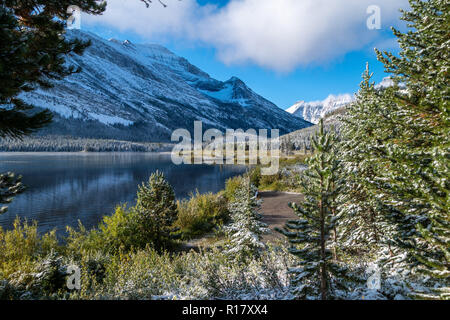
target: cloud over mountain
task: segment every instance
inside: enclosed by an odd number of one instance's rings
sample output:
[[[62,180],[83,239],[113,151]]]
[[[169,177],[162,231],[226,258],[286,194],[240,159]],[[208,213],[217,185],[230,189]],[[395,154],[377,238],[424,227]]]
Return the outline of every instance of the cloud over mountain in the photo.
[[[279,72],[288,72],[299,66],[314,64],[325,64],[348,53],[385,40],[381,31],[367,29],[366,22],[369,16],[366,9],[371,5],[378,5],[381,10],[382,29],[387,30],[399,17],[399,8],[407,8],[408,0],[379,0],[375,2],[371,0],[233,0],[221,7],[210,5],[201,6],[194,0],[166,0],[167,9],[155,3],[147,10],[141,1],[108,0],[108,9],[103,16],[97,17],[87,16],[83,17],[87,24],[115,28],[124,31],[132,31],[149,40],[156,40],[171,38],[202,42],[216,48],[218,57],[225,63],[230,64],[252,63]]]

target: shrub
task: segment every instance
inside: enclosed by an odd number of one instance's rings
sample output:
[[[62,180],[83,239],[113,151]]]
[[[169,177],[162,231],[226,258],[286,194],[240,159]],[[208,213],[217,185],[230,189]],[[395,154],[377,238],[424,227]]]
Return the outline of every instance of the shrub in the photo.
[[[113,215],[104,217],[98,228],[88,231],[84,227],[80,222],[78,231],[68,227],[67,248],[68,252],[76,256],[80,249],[88,252],[94,252],[100,250],[106,253],[116,253],[120,250],[127,251],[134,249],[143,249],[148,245],[161,249],[171,244],[173,228],[173,225],[177,217],[177,207],[173,190],[161,173],[157,172],[150,177],[148,183],[140,186],[137,195],[137,206],[128,209],[125,205],[117,207]]]
[[[31,282],[28,285],[29,290],[32,292],[33,296],[43,296],[51,297],[67,290],[66,283],[67,271],[67,267],[64,261],[63,257],[52,251],[51,253],[38,263],[35,272],[31,274],[32,278]]]
[[[131,299],[135,300],[148,299],[285,299],[290,297],[287,265],[291,258],[285,249],[274,249],[270,248],[262,253],[260,257],[250,260],[246,265],[231,259],[221,250],[216,248],[203,252],[192,252],[176,254],[159,253],[152,248],[148,248],[135,252],[116,254],[107,266],[106,275],[102,284],[93,282],[89,285],[88,281],[81,281],[82,288],[79,294],[75,293],[71,299]]]
[[[129,250],[140,245],[138,237],[136,222],[134,221],[131,210],[127,209],[126,206],[118,206],[112,216],[105,216],[97,229],[87,230],[79,221],[79,229],[77,230],[67,227],[68,236],[66,239],[66,248],[67,254],[80,258],[80,252],[87,253],[87,254],[101,250],[105,253],[112,253],[116,252],[120,249]]]
[[[189,200],[178,201],[178,219],[175,225],[180,228],[180,232],[184,238],[198,237],[212,231],[216,227],[220,226],[227,222],[229,218],[229,213],[227,207],[227,202],[224,196],[210,193],[206,194],[199,194],[197,190],[196,195],[192,194]]]
[[[283,167],[291,166],[301,164],[305,164],[308,158],[312,156],[310,155],[304,155],[298,154],[293,157],[285,158],[280,158],[280,166]]]
[[[36,299],[54,299],[61,298],[67,291],[66,280],[67,274],[67,267],[62,256],[53,251],[49,255],[33,263],[32,269],[28,270],[21,268],[9,276],[7,280],[0,281],[0,299],[6,299],[10,300],[15,299],[25,300]]]
[[[280,173],[276,173],[278,174],[266,176],[262,176],[260,182],[260,186],[261,190],[280,191],[284,190],[285,189],[289,187],[287,185],[283,178],[283,175]]]
[[[105,251],[109,251],[105,247],[105,242],[104,238],[101,233],[98,229],[87,230],[82,224],[79,220],[78,230],[68,226],[65,228],[68,234],[66,238],[66,245],[64,249],[65,254],[72,256],[78,259],[80,258],[82,253],[100,250]]]
[[[29,224],[26,220],[23,222],[17,217],[13,225],[13,229],[9,231],[4,231],[0,226],[0,277],[6,277],[18,270],[32,271],[34,262],[42,257],[47,255],[53,250],[58,248],[58,243],[55,230],[45,234],[41,237],[38,235],[36,222]]]
[[[138,248],[145,247],[147,238],[145,235],[140,233],[140,226],[138,225],[137,214],[134,208],[128,209],[124,206],[119,206],[113,215],[104,217],[102,222],[99,227],[100,232],[106,247],[109,247],[109,251],[115,252],[120,249],[129,250],[134,247]],[[91,238],[95,239],[95,235]]]
[[[231,178],[226,181],[226,184],[224,194],[228,202],[233,202],[235,199],[236,190],[239,188],[243,180],[243,177],[239,176],[236,177],[232,178]]]
[[[255,166],[249,173],[250,183],[256,187],[259,188],[261,179],[262,177],[261,173],[261,169],[259,166]]]

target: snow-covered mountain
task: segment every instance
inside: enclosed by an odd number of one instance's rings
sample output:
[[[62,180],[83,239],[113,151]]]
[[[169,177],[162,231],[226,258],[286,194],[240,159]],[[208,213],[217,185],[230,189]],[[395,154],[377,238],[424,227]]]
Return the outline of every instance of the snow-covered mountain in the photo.
[[[347,94],[341,95],[332,95],[328,96],[325,100],[321,101],[317,101],[311,102],[300,101],[295,104],[286,110],[288,112],[295,116],[316,124],[326,115],[336,110],[346,106],[354,100],[354,96]]]
[[[24,100],[37,106],[48,108],[55,113],[54,123],[39,134],[71,135],[76,137],[109,138],[139,141],[169,141],[173,130],[180,128],[193,130],[193,121],[202,120],[205,128],[230,129],[280,129],[281,133],[291,132],[312,125],[302,119],[294,117],[254,92],[236,77],[224,82],[211,78],[208,74],[161,46],[134,44],[129,41],[105,40],[93,34],[72,29],[66,36],[89,40],[93,43],[82,56],[75,55],[68,57],[68,63],[82,68],[82,72],[70,76],[61,81],[55,82],[55,87],[45,91],[41,89],[21,95]]]

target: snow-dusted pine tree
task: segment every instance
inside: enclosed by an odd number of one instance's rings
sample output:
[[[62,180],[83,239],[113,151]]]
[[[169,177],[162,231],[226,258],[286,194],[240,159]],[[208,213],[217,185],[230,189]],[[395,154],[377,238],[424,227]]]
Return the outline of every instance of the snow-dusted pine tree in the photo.
[[[366,72],[356,103],[349,107],[344,126],[344,162],[353,190],[348,196],[342,211],[348,214],[355,212],[353,230],[366,240],[380,238],[389,242],[393,251],[402,255],[409,264],[409,272],[414,272],[417,267],[436,279],[436,283],[444,297],[448,297],[450,277],[450,217],[449,213],[450,165],[449,99],[450,93],[449,73],[450,65],[450,3],[445,0],[410,0],[411,9],[403,12],[403,20],[408,22],[409,32],[403,33],[394,29],[394,33],[398,38],[401,50],[399,56],[386,52],[377,52],[379,60],[384,63],[387,72],[391,74],[394,86],[378,89],[370,82],[370,72]]]
[[[354,253],[376,251],[382,243],[386,243],[386,239],[392,236],[391,229],[381,211],[382,205],[376,194],[371,188],[371,182],[377,177],[379,170],[379,162],[376,155],[379,148],[383,145],[383,141],[390,132],[382,132],[379,125],[380,115],[388,116],[382,108],[382,93],[376,89],[375,84],[372,80],[373,75],[367,65],[355,102],[348,106],[346,112],[341,118],[343,125],[341,131],[341,141],[339,146],[342,160],[342,174],[345,179],[345,184],[339,196],[339,210],[340,220],[339,231],[340,241],[345,248]]]
[[[398,211],[389,216],[400,231],[396,242],[407,249],[424,272],[437,279],[445,287],[443,296],[449,297],[450,277],[450,216],[449,212],[450,168],[450,127],[449,123],[450,109],[449,101],[450,91],[449,75],[450,65],[450,4],[448,0],[410,0],[411,10],[403,12],[402,19],[408,23],[409,29],[406,34],[394,29],[394,33],[398,38],[401,49],[399,57],[389,53],[377,52],[379,60],[383,62],[387,72],[392,73],[394,82],[403,86],[395,86],[384,92],[393,99],[385,107],[398,122],[397,126],[391,127],[392,135],[384,144],[382,149],[384,162],[383,171],[375,186],[382,190],[383,200]],[[416,227],[409,230],[404,229],[404,222],[415,222]],[[380,121],[380,126],[388,125]]]
[[[259,254],[260,250],[264,249],[265,246],[261,238],[263,234],[268,233],[269,229],[265,223],[261,222],[262,216],[258,211],[262,201],[257,199],[257,188],[251,184],[249,178],[245,178],[235,192],[234,201],[229,204],[229,209],[231,216],[231,223],[225,229],[229,240],[226,249],[229,254],[241,259]]]
[[[298,266],[290,270],[294,274],[293,283],[295,296],[301,299],[332,299],[334,289],[344,288],[347,277],[347,269],[338,263],[333,255],[333,250],[336,244],[333,235],[336,225],[337,217],[334,213],[336,206],[336,199],[341,185],[338,172],[340,165],[335,152],[336,138],[334,133],[324,133],[323,122],[321,120],[319,133],[312,139],[312,144],[316,153],[308,161],[308,168],[304,173],[301,182],[304,190],[305,200],[301,206],[292,203],[291,206],[300,219],[288,222],[281,232],[288,237],[292,246],[289,252],[298,257]]]

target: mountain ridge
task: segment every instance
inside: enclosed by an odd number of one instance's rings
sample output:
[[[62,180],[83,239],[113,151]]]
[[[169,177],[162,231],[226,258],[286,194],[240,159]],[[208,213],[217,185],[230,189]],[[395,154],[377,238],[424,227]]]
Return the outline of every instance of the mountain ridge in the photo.
[[[330,94],[325,100],[321,101],[315,101],[311,102],[299,101],[289,108],[286,111],[297,117],[301,118],[312,123],[317,124],[319,120],[323,118],[327,115],[339,109],[344,107],[354,101],[354,96],[347,94],[334,95]]]
[[[70,55],[66,63],[82,68],[81,72],[54,83],[54,88],[46,90],[40,89],[20,95],[27,102],[45,108],[49,108],[55,115],[54,124],[40,131],[38,135],[65,135],[84,138],[119,139],[133,141],[169,141],[172,132],[179,128],[193,130],[193,121],[202,120],[205,128],[230,129],[280,129],[281,134],[312,126],[309,122],[292,116],[252,90],[241,80],[235,76],[224,82],[215,79],[185,59],[176,55],[163,46],[152,44],[135,44],[127,40],[103,39],[92,33],[72,29],[66,36],[92,41],[82,56]]]

